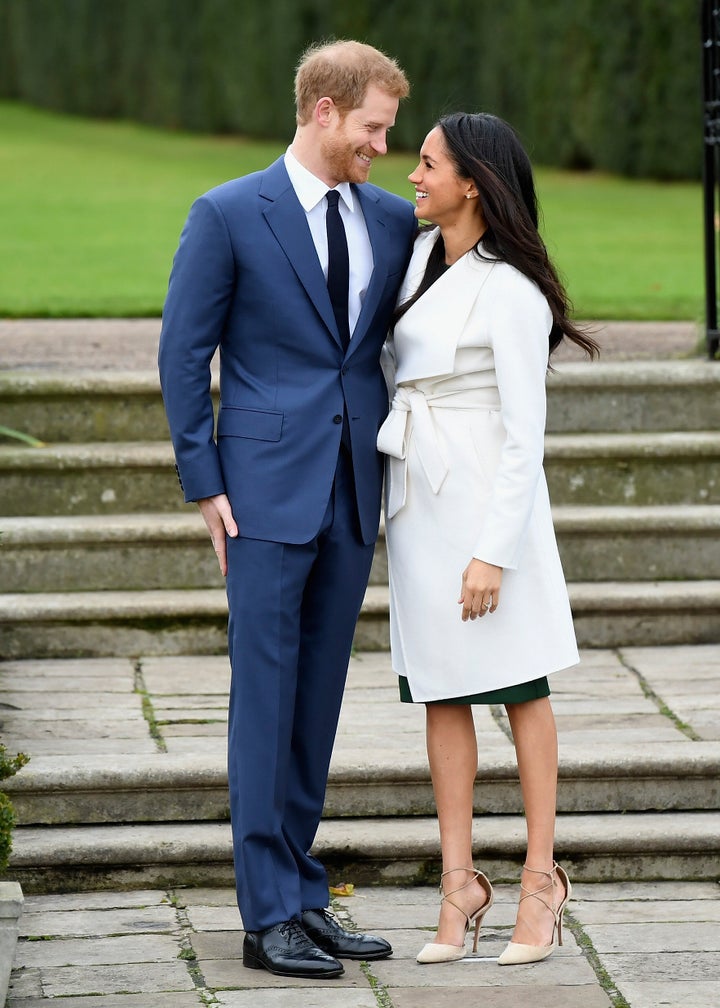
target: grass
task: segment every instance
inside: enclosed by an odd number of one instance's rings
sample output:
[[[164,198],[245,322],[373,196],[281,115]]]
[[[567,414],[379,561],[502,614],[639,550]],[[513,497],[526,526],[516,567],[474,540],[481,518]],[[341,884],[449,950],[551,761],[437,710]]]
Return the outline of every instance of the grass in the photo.
[[[127,122],[92,121],[52,113],[10,102],[0,102],[0,315],[7,317],[60,316],[142,316],[160,314],[172,256],[190,204],[196,195],[225,180],[261,168],[283,152],[283,144],[162,131]],[[703,252],[701,222],[701,188],[699,183],[664,184],[587,174],[537,169],[547,245],[566,281],[579,318],[700,320],[703,308]],[[392,153],[374,164],[372,181],[401,195],[412,196],[407,176],[415,164],[415,154]]]

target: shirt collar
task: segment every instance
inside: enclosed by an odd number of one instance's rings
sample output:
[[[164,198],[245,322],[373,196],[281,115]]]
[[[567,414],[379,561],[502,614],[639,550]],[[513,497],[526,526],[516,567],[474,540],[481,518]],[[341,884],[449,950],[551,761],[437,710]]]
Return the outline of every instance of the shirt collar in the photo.
[[[304,210],[308,213],[315,208],[326,195],[329,187],[301,164],[288,147],[284,157],[284,163],[294,189]],[[350,183],[342,182],[335,187],[350,213],[355,211],[355,201]]]

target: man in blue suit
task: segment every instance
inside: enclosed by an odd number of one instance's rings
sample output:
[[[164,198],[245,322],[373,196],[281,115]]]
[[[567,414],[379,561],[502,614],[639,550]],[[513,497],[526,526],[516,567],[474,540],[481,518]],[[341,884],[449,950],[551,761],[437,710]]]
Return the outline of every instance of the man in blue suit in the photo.
[[[198,199],[190,211],[174,261],[163,317],[159,361],[162,387],[184,498],[199,504],[227,583],[231,674],[228,771],[238,902],[245,930],[243,965],[293,977],[326,978],[342,975],[341,958],[377,960],[393,953],[384,939],[346,932],[326,909],[330,896],[325,868],[310,852],[319,824],[355,625],[366,588],[379,521],[382,466],[374,443],[389,403],[378,359],[417,226],[411,204],[366,182],[373,159],[386,152],[387,132],[409,87],[397,63],[368,45],[346,41],[311,48],[303,57],[296,76],[297,131],[286,154],[265,170],[221,185]],[[210,391],[210,361],[219,346],[221,398],[216,435]]]

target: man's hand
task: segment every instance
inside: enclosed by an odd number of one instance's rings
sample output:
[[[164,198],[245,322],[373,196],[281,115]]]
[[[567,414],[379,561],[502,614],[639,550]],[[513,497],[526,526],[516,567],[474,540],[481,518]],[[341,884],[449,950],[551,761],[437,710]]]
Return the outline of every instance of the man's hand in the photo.
[[[502,576],[502,568],[477,559],[472,559],[462,575],[462,587],[458,601],[463,607],[461,617],[463,621],[472,620],[484,616],[486,612],[493,612],[498,608],[500,588]]]
[[[206,525],[210,533],[211,538],[223,576],[227,576],[227,562],[226,535],[235,538],[238,534],[238,528],[233,516],[229,500],[225,494],[221,494],[196,501],[199,507]]]

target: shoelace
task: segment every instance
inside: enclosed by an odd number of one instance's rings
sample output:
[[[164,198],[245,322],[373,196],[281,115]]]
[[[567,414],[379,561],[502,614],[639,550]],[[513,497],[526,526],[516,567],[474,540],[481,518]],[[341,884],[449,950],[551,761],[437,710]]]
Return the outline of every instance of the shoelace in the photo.
[[[308,936],[302,928],[298,920],[292,919],[282,924],[278,929],[280,934],[289,941],[296,940],[306,943],[310,943]]]

